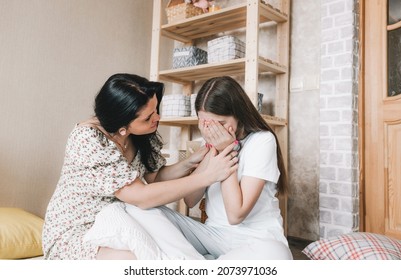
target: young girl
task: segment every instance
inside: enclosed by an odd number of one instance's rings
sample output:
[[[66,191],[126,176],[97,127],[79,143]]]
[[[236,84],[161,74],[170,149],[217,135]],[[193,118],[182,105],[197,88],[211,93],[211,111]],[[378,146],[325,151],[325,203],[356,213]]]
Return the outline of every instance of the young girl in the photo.
[[[148,220],[155,219],[151,224],[156,224],[161,221],[165,222],[157,212],[143,210],[175,201],[216,181],[223,180],[237,169],[236,161],[232,161],[230,153],[233,145],[217,156],[215,150],[203,149],[189,158],[172,166],[165,166],[166,161],[161,154],[162,142],[157,133],[159,118],[159,105],[163,95],[164,85],[133,74],[115,74],[108,79],[97,95],[95,101],[95,116],[90,119],[75,126],[68,139],[63,167],[59,181],[47,209],[43,231],[43,251],[46,259],[137,259],[140,252],[149,257],[149,248],[156,248],[153,258],[164,258],[162,254],[147,233],[147,228],[141,227],[137,229],[135,221],[126,215],[116,216],[123,225],[133,225],[137,235],[144,239],[135,239],[134,249],[113,241],[123,232],[109,232],[115,228],[109,226],[108,222],[115,222],[113,214],[134,211]],[[97,215],[103,210],[108,210],[103,214],[106,218],[106,234],[109,241],[84,242],[84,237],[93,227]],[[193,248],[189,246],[173,252],[175,258],[203,258]],[[199,163],[206,155],[210,165],[187,176]],[[164,246],[164,250],[172,248]],[[95,233],[95,238],[101,237]]]
[[[277,194],[286,192],[286,177],[281,154],[275,134],[262,118],[242,88],[232,77],[218,77],[207,80],[198,93],[195,105],[199,120],[199,129],[207,144],[214,147],[221,153],[229,144],[235,143],[239,161],[238,171],[232,174],[224,180],[212,184],[206,188],[201,188],[184,198],[188,207],[194,207],[205,194],[207,219],[204,225],[165,207],[160,207],[166,216],[180,229],[191,244],[203,255],[210,255],[214,258],[223,259],[293,259],[284,234]],[[207,158],[198,166],[197,173],[207,167]]]

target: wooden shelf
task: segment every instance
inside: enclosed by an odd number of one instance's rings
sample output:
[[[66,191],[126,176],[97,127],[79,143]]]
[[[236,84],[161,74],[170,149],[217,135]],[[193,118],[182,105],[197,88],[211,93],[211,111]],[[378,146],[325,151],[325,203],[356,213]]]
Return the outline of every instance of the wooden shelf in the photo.
[[[208,13],[171,23],[167,24],[161,26],[161,34],[166,37],[185,43],[191,42],[192,40],[217,34],[221,32],[242,28],[246,26],[247,8],[247,3],[242,3],[242,4],[231,6],[214,12]],[[278,23],[284,22],[288,20],[288,16],[269,5],[259,3],[260,15],[260,23],[270,22],[272,21]]]
[[[160,125],[171,126],[180,126],[193,125],[197,125],[198,123],[198,119],[196,116],[190,117],[162,117],[159,122]]]
[[[165,81],[184,84],[190,82],[197,80],[205,80],[216,76],[216,72],[217,73],[222,76],[225,75],[243,75],[245,71],[245,66],[246,58],[241,58],[222,62],[198,65],[190,67],[186,67],[168,70],[164,70],[159,72],[159,79]],[[260,58],[258,62],[259,68],[259,73],[267,73],[282,74],[287,72],[286,67],[270,61]]]
[[[190,117],[165,117],[161,119],[160,120],[160,125],[171,126],[180,126],[197,125],[198,123],[198,119],[195,115]],[[284,119],[273,116],[267,115],[262,115],[263,118],[269,125],[274,126],[283,126],[287,125],[287,121]]]

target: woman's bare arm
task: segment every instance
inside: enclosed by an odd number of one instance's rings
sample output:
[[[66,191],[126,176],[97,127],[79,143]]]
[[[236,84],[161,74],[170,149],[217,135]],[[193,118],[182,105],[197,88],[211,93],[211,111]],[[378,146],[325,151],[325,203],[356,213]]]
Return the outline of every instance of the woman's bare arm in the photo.
[[[199,163],[205,156],[208,153],[209,149],[205,147],[199,148],[199,150],[192,154],[187,158],[181,161],[171,165],[167,166],[163,166],[158,172],[146,174],[145,177],[146,182],[151,183],[164,181],[181,178],[181,177],[186,176],[197,167]]]

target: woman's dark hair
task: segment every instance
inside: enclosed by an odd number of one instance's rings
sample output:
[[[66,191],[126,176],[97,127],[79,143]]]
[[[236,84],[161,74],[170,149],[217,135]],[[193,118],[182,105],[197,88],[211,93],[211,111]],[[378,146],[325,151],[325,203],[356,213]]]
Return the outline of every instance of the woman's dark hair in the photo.
[[[288,188],[287,183],[287,178],[283,159],[277,137],[274,132],[261,116],[240,84],[235,80],[228,76],[222,76],[209,79],[202,86],[197,95],[195,102],[195,108],[196,112],[201,110],[222,116],[233,116],[238,122],[237,137],[240,132],[247,136],[250,132],[265,131],[269,131],[274,135],[277,145],[277,153],[278,167],[281,174],[277,185],[278,193],[282,194],[286,193]]]
[[[164,84],[157,82],[153,82],[149,81],[145,78],[132,74],[114,74],[108,79],[100,90],[95,99],[95,104],[94,108],[95,114],[103,128],[109,133],[116,133],[122,127],[128,126],[132,121],[138,117],[138,113],[149,101],[155,94],[158,100],[157,111],[159,114],[159,107],[164,91]],[[156,147],[161,147],[162,143],[161,138],[157,132],[145,135],[130,135],[136,148],[139,149],[141,161],[149,171],[155,171],[157,156],[159,151]],[[151,141],[155,143],[155,146],[151,146]]]

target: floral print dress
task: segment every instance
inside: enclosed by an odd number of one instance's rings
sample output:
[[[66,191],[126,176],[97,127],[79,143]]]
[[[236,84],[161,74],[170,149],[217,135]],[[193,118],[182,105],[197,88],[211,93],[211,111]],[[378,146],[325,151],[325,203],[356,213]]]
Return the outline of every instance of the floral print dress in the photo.
[[[147,171],[145,167],[141,162],[139,151],[131,163],[125,159],[113,141],[109,140],[103,132],[92,126],[82,126],[76,125],[68,139],[65,156],[60,178],[55,191],[49,203],[46,214],[42,237],[43,241],[43,250],[45,259],[95,259],[98,250],[97,246],[83,242],[83,237],[93,224],[97,213],[107,205],[117,200],[114,194],[117,190],[134,181],[137,177],[142,178]],[[166,162],[160,152],[157,161],[157,170],[164,166]],[[159,151],[163,147],[156,147]]]

